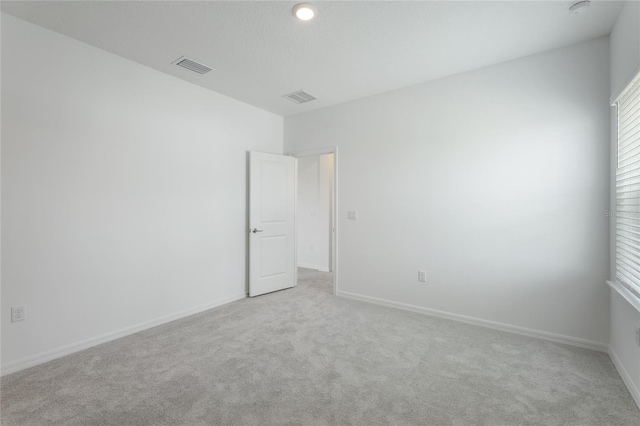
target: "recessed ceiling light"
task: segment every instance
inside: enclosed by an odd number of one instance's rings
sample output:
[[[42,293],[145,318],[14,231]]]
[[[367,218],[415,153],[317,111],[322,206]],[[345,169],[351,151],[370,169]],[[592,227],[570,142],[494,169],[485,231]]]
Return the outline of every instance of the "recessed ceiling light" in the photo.
[[[313,19],[316,13],[316,8],[312,4],[301,3],[294,6],[293,11],[294,16],[301,20],[306,21]]]
[[[569,11],[574,14],[579,14],[583,13],[587,10],[589,9],[591,2],[590,0],[582,0],[584,1],[579,1],[575,3],[570,6]]]

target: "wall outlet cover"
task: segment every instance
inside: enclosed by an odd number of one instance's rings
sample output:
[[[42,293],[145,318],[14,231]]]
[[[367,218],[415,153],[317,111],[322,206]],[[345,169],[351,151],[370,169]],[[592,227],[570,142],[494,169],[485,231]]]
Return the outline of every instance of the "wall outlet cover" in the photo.
[[[421,282],[426,282],[426,271],[423,271],[419,270],[418,273],[418,281]]]
[[[14,322],[22,321],[26,319],[26,308],[23,304],[23,306],[12,307],[11,310],[11,321]]]

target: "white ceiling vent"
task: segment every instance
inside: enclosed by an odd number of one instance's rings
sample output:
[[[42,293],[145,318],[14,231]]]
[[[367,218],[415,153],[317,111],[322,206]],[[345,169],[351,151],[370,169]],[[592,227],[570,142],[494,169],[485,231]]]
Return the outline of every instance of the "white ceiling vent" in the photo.
[[[200,74],[205,74],[212,70],[213,68],[207,66],[194,61],[183,56],[173,62],[174,64]]]
[[[315,97],[301,90],[285,95],[283,95],[283,97],[289,100],[298,104],[299,104],[311,101],[316,99]]]

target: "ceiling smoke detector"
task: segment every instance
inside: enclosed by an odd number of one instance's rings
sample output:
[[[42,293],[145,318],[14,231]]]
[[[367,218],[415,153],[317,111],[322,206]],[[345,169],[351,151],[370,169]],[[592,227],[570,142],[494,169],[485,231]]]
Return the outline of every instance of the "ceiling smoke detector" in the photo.
[[[308,93],[307,93],[302,90],[301,90],[285,95],[283,95],[283,97],[295,103],[299,104],[311,101],[316,99],[316,98]]]
[[[574,14],[579,14],[583,13],[588,10],[591,4],[591,0],[584,0],[576,2],[569,7],[569,11]]]
[[[197,73],[200,74],[205,74],[213,70],[213,68],[207,66],[182,56],[172,63],[176,65]]]

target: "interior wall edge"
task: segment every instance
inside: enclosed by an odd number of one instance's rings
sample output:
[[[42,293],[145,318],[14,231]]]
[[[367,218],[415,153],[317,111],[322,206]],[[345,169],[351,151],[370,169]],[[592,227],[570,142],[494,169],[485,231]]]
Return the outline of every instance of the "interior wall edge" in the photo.
[[[630,374],[626,370],[623,365],[621,361],[615,352],[614,348],[610,344],[608,347],[608,352],[609,356],[617,371],[627,388],[633,399],[637,405],[640,410],[640,391],[634,384]]]
[[[136,325],[89,338],[30,356],[10,362],[0,367],[0,376],[4,376],[32,367],[78,352],[140,332],[200,313],[223,306],[236,301],[244,299],[248,296],[244,293],[220,299],[195,307],[187,309],[149,321],[144,322]]]
[[[338,296],[365,302],[404,310],[463,323],[521,335],[592,350],[607,353],[610,347],[605,343],[537,330],[483,319],[449,312],[442,311],[385,299],[362,295],[360,294],[342,291],[337,291]]]
[[[301,268],[312,269],[322,272],[330,272],[329,268],[324,267],[316,265],[309,264],[297,262],[297,267]]]

